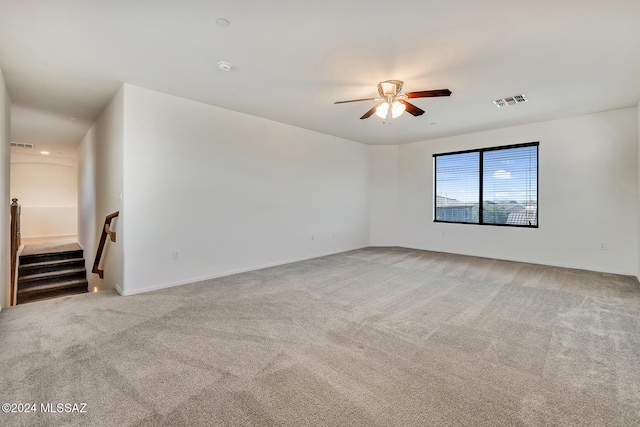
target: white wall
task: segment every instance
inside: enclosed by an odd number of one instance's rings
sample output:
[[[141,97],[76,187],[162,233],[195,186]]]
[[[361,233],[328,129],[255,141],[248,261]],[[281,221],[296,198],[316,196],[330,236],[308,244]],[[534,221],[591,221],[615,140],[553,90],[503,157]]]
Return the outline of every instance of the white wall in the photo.
[[[123,281],[123,244],[122,221],[123,217],[122,204],[118,196],[122,192],[123,168],[123,89],[121,88],[113,97],[82,141],[78,148],[78,240],[84,249],[90,290],[97,289],[120,288]],[[121,215],[113,221],[111,229],[116,231],[117,236],[115,244],[108,240],[102,258],[101,267],[104,271],[104,279],[99,279],[98,275],[91,273],[99,240],[106,215],[119,210]],[[135,181],[136,177],[131,178]]]
[[[37,155],[13,154],[11,158],[11,198],[18,198],[21,206],[21,232],[23,237],[31,237],[77,235],[77,162],[75,158],[65,158]]]
[[[0,216],[0,308],[10,306],[10,202],[10,111],[11,103],[1,70],[0,71],[0,194],[3,201],[1,205]]]
[[[399,230],[398,217],[398,160],[399,146],[371,146],[370,179],[370,210],[369,214],[370,222],[370,246],[398,246],[398,234]]]
[[[105,215],[117,209],[122,213],[115,223],[119,242],[108,245],[104,283],[92,276],[92,287],[117,287],[125,295],[370,245],[379,246],[393,245],[634,275],[638,274],[640,223],[638,204],[640,193],[638,112],[636,108],[613,111],[398,146],[368,146],[125,84],[107,107],[79,148],[79,236],[84,248],[91,247],[90,265]],[[540,140],[540,229],[529,229],[432,223],[432,154],[451,151]],[[178,251],[180,260],[172,260],[173,251]],[[605,251],[599,249],[601,241],[608,245]],[[124,204],[117,200],[122,191]]]
[[[104,282],[96,275],[91,272],[97,246],[98,239],[96,231],[98,226],[97,222],[96,205],[97,186],[96,185],[96,142],[95,132],[96,124],[94,124],[79,145],[77,150],[78,170],[78,241],[84,249],[85,263],[90,290],[97,288],[103,288]]]
[[[633,275],[638,273],[638,121],[636,108],[630,108],[514,127],[402,145],[399,152],[399,246],[601,271]],[[433,223],[433,183],[432,154],[438,153],[527,142],[539,141],[539,229]],[[600,250],[600,242],[606,243],[606,250]]]
[[[369,230],[368,188],[369,178],[369,146],[129,85],[125,85],[124,154],[124,202],[126,209],[124,228],[125,271],[124,293],[129,294],[265,266],[367,246]],[[180,260],[172,260],[173,250],[180,252]]]

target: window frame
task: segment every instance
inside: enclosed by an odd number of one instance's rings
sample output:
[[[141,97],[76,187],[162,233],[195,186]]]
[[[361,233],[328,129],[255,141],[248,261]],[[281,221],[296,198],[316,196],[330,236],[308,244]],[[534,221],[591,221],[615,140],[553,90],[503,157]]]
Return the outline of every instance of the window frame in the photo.
[[[473,149],[442,153],[433,154],[433,188],[434,192],[433,196],[433,223],[439,223],[466,224],[474,225],[525,228],[539,228],[539,171],[540,141],[531,142]],[[526,147],[531,147],[536,146],[536,225],[483,223],[483,184],[484,154],[485,152]],[[478,175],[479,185],[478,222],[469,222],[446,220],[437,219],[436,211],[437,207],[437,158],[442,156],[472,153],[479,153],[479,171]]]

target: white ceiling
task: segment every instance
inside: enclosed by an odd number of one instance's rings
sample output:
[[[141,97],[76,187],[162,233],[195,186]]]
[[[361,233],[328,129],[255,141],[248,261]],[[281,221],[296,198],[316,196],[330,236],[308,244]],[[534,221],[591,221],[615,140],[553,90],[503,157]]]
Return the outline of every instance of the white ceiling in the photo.
[[[257,116],[369,144],[397,144],[474,131],[638,105],[640,93],[640,0],[421,0],[417,1],[259,0],[0,0],[0,64],[12,101],[12,141],[34,143],[40,148],[60,152],[73,151],[113,93],[125,82]],[[378,117],[358,120],[375,103],[369,102],[334,105],[333,101],[376,96],[376,83],[391,78],[405,81],[405,91],[448,88],[454,93],[448,98],[413,99],[427,113],[419,118],[405,114],[387,126]],[[497,110],[490,101],[525,92],[531,102]],[[230,61],[234,67],[228,74],[217,69],[217,61]],[[217,17],[227,18],[232,24],[226,29],[215,24]]]

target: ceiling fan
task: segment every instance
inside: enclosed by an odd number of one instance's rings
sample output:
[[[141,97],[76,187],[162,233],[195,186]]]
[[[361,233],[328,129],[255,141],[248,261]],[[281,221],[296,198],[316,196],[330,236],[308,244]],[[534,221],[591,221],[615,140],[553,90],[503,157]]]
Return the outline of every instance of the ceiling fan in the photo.
[[[415,116],[419,116],[425,113],[425,111],[405,100],[415,98],[434,97],[451,96],[451,91],[447,89],[432,90],[402,93],[403,82],[398,80],[389,80],[378,83],[377,87],[380,98],[369,98],[341,101],[333,103],[338,104],[363,101],[381,101],[363,115],[360,119],[364,119],[368,118],[375,113],[378,116],[384,119],[389,119],[398,117],[405,111]]]

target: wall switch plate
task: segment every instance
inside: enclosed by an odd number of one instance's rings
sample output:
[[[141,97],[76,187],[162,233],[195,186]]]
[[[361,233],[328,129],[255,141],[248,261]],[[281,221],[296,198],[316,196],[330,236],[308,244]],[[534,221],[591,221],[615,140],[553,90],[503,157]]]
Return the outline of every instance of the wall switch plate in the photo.
[[[180,255],[179,251],[174,250],[172,254],[172,259],[174,260],[178,260],[180,259]]]
[[[117,196],[117,200],[118,202],[122,202],[122,192],[119,192]]]

